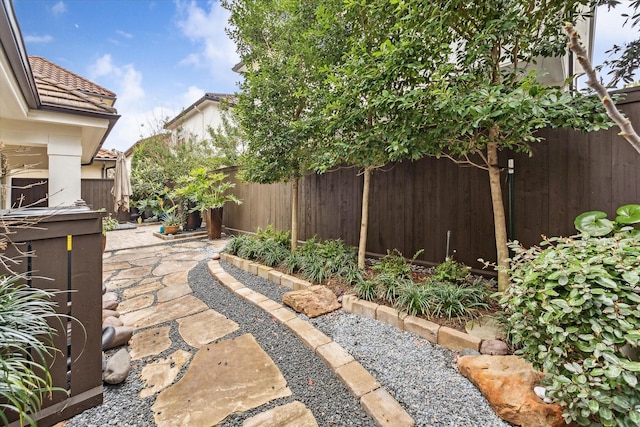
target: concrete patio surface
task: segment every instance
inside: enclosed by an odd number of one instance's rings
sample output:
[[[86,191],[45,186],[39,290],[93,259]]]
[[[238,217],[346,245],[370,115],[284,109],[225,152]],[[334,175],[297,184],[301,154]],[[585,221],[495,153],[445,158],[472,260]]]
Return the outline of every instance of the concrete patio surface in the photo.
[[[212,309],[192,294],[188,281],[189,270],[212,253],[221,251],[227,243],[227,239],[211,240],[202,237],[167,241],[155,236],[159,226],[143,225],[136,228],[109,232],[103,262],[103,280],[108,290],[116,290],[122,297],[119,308],[124,324],[135,329],[128,346],[133,361],[143,364],[140,376],[144,384],[140,397],[156,396],[153,406],[154,424],[160,426],[207,426],[216,425],[232,414],[252,410],[276,399],[291,395],[287,382],[277,366],[250,333],[238,334],[239,324]],[[258,306],[291,330],[310,349],[320,355],[322,360],[344,384],[364,410],[380,426],[413,426],[414,421],[368,372],[341,347],[283,305],[247,288],[225,272],[216,260],[208,260],[211,275],[247,303]],[[318,426],[313,414],[303,403],[296,401],[264,411],[245,422],[246,426]],[[174,337],[168,332],[175,322],[181,340],[188,344],[189,351],[178,350],[166,356],[159,355],[169,348]],[[187,370],[178,380],[178,374],[185,365]],[[235,339],[224,338],[235,332]]]

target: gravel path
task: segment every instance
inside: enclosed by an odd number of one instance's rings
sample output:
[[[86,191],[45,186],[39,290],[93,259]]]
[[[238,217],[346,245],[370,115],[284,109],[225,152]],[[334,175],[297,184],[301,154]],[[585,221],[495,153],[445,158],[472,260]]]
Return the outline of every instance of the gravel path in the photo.
[[[416,426],[453,427],[494,427],[511,426],[497,416],[475,386],[460,374],[455,364],[454,353],[449,350],[431,343],[413,334],[399,330],[385,323],[340,311],[312,319],[299,315],[309,321],[339,344],[358,360],[407,411],[416,421]],[[227,262],[221,261],[223,268],[246,286],[281,303],[283,294],[290,289],[281,288],[266,280],[239,269]]]
[[[476,388],[457,372],[452,352],[407,332],[400,331],[384,323],[338,311],[315,319],[300,318],[308,320],[352,354],[405,408],[416,421],[416,426],[510,426],[498,418]],[[375,426],[342,383],[320,359],[297,339],[294,334],[262,310],[238,297],[215,280],[208,271],[206,261],[201,261],[189,274],[189,283],[195,296],[217,311],[238,323],[240,328],[224,340],[250,332],[282,372],[292,393],[290,397],[275,400],[257,409],[228,417],[220,426],[241,426],[245,419],[276,406],[297,400],[305,404],[313,413],[320,426]],[[144,364],[165,357],[179,349],[192,350],[179,335],[175,321],[157,327],[171,325],[171,347],[158,355],[134,362],[127,381],[119,385],[104,385],[104,404],[88,410],[69,420],[65,427],[133,426],[142,427],[154,425],[152,407],[156,396],[140,399],[139,394],[143,386],[138,377]],[[224,261],[220,261],[223,268],[246,286],[280,303],[287,289],[279,287],[268,281],[245,272]],[[188,363],[179,374],[179,380],[188,367]]]

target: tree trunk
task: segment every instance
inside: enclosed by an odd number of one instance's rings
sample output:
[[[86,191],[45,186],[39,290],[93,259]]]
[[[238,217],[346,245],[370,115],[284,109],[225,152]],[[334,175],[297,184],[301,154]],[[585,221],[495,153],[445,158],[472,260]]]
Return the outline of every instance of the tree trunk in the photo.
[[[365,257],[367,237],[368,221],[369,194],[371,173],[371,168],[367,167],[364,170],[364,180],[362,198],[361,223],[358,254],[358,266],[361,270],[365,268]]]
[[[509,279],[507,274],[503,269],[508,267],[506,260],[509,256],[507,244],[507,232],[504,207],[501,185],[500,168],[498,165],[498,150],[497,143],[489,143],[487,146],[487,159],[494,220],[495,241],[497,250],[497,265],[501,267],[498,273],[498,287],[499,291],[503,291],[507,288]],[[493,127],[490,131],[490,137],[496,137],[496,131]]]
[[[298,196],[299,178],[294,178],[292,182],[292,191],[291,214],[291,250],[295,252],[297,248],[298,234]]]

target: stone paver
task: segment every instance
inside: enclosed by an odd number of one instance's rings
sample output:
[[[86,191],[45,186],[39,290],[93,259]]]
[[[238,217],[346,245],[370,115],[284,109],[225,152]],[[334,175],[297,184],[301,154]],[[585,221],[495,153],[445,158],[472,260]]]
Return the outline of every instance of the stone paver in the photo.
[[[125,299],[132,298],[136,296],[155,291],[163,288],[164,287],[160,282],[156,281],[152,281],[141,285],[126,289],[123,292],[123,298]]]
[[[183,318],[177,320],[179,327],[179,333],[187,344],[193,347],[198,348],[223,337],[237,330],[238,324],[213,310],[210,309],[205,311]]]
[[[298,401],[294,401],[285,405],[279,406],[250,418],[243,423],[243,427],[317,427],[318,425],[311,411],[302,403]]]
[[[150,307],[122,315],[121,317],[125,325],[131,326],[135,329],[140,329],[144,328],[191,315],[208,309],[208,307],[200,300],[190,295],[186,295],[177,299],[172,300],[160,305]]]
[[[171,385],[178,375],[182,367],[188,362],[191,357],[191,353],[183,350],[177,350],[165,359],[161,359],[155,362],[150,363],[143,367],[141,374],[141,378],[144,382],[144,387],[139,394],[142,399],[161,391]]]
[[[169,286],[162,289],[157,292],[157,301],[161,303],[192,293],[192,291],[188,284]]]
[[[290,396],[292,391],[286,386],[286,380],[273,362],[250,334],[246,334],[231,340],[226,340],[201,348],[194,356],[186,373],[178,382],[159,393],[153,406],[155,423],[160,427],[181,425],[196,426],[214,426],[233,412],[241,412],[258,407],[274,399]]]
[[[153,294],[145,294],[137,296],[125,300],[120,303],[118,307],[117,311],[123,314],[134,311],[139,310],[151,306],[155,300]]]
[[[192,269],[197,265],[197,261],[173,261],[171,262],[163,263],[161,264],[153,270],[153,275],[158,276],[163,276],[172,273],[183,271],[187,272]]]
[[[408,415],[402,406],[383,388],[379,388],[361,397],[361,402],[363,407],[369,416],[376,420],[376,424],[380,427],[413,427],[415,423],[414,419]]]
[[[179,272],[171,273],[164,276],[160,281],[166,286],[180,285],[188,283],[188,271],[181,271]]]
[[[135,360],[144,358],[148,356],[159,354],[170,347],[171,343],[170,336],[169,338],[170,326],[153,328],[138,332],[133,335],[129,343],[131,358]]]

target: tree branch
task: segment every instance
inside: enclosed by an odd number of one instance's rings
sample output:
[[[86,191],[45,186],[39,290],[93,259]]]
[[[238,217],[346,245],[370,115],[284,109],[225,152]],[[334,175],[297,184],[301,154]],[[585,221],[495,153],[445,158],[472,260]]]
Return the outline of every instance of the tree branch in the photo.
[[[604,85],[599,81],[585,50],[579,39],[579,35],[574,27],[572,23],[566,23],[564,28],[569,38],[568,48],[575,54],[577,59],[588,77],[587,83],[597,94],[605,108],[607,114],[616,124],[621,130],[620,135],[627,140],[638,153],[640,153],[640,137],[634,129],[629,119],[622,114],[611,99]]]

